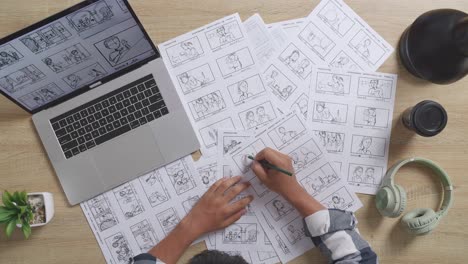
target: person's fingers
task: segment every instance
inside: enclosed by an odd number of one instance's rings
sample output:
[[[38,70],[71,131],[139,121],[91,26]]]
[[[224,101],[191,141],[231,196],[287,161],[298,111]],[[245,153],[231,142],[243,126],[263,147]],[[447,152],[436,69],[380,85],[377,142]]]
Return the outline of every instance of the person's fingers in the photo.
[[[266,181],[268,176],[267,172],[263,166],[257,161],[254,161],[251,166],[251,168],[254,173],[262,182]]]
[[[247,196],[233,203],[227,207],[226,211],[227,215],[232,215],[246,207],[246,206],[252,202],[253,198],[253,196]]]
[[[280,164],[282,159],[284,159],[284,154],[281,153],[277,151],[267,147],[258,153],[257,154],[255,158],[255,160],[259,161],[262,160],[267,160],[269,163],[274,164]]]
[[[223,181],[215,191],[217,194],[224,195],[224,194],[231,186],[235,184],[241,180],[242,176],[236,176],[227,179]]]
[[[246,209],[241,209],[241,210],[232,215],[225,220],[224,221],[222,225],[222,228],[224,228],[232,224],[237,221],[246,213]]]
[[[239,194],[251,186],[249,182],[245,182],[245,183],[238,184],[235,186],[231,188],[225,193],[225,197],[227,201],[231,201],[233,199]]]
[[[227,178],[222,178],[218,180],[208,189],[207,193],[208,192],[215,192],[226,179],[227,181]]]

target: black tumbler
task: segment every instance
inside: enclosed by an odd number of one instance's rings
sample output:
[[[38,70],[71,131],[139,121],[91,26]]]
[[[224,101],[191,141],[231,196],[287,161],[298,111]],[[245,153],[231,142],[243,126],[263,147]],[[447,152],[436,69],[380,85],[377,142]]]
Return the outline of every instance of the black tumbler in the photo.
[[[438,103],[430,100],[426,100],[419,103],[413,107],[411,107],[404,111],[401,118],[403,123],[408,129],[412,130],[418,134],[425,137],[431,137],[436,135],[440,133],[445,127],[447,123],[448,119],[447,113],[445,109]]]
[[[407,70],[415,76],[438,84],[448,84],[456,81],[464,77],[468,72],[468,14],[461,11],[450,9],[439,9],[427,12],[418,17],[406,30],[402,35],[399,44],[399,52],[400,60]]]

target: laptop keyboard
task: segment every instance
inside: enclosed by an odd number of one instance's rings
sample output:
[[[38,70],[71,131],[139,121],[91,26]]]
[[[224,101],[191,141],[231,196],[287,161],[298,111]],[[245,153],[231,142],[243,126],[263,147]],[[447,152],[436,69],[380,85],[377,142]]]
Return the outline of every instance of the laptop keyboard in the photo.
[[[163,116],[169,113],[162,96],[152,75],[149,75],[87,103],[50,120],[52,126],[66,159],[70,158],[120,135]]]

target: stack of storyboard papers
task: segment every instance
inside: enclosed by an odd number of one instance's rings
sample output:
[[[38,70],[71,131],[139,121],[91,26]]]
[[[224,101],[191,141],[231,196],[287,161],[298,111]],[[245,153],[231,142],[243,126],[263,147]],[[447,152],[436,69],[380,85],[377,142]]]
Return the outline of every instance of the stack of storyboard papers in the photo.
[[[251,182],[251,187],[237,198],[253,195],[254,199],[241,219],[229,227],[207,235],[196,242],[204,240],[208,249],[214,249],[242,256],[250,263],[286,263],[313,248],[312,240],[306,236],[301,216],[285,199],[265,187],[250,170],[251,161],[247,158],[267,147],[286,153],[291,157],[298,181],[309,193],[327,207],[354,211],[363,206],[355,193],[375,194],[386,171],[397,79],[397,75],[375,72],[394,50],[391,46],[341,0],[322,0],[308,17],[266,25],[258,13],[242,22],[238,14],[230,15],[159,45],[159,49],[201,145],[202,158],[195,162],[188,156],[85,202],[81,206],[108,263],[125,263],[133,256],[147,251],[164,238],[178,223],[212,184],[219,179],[243,174],[243,180]]]

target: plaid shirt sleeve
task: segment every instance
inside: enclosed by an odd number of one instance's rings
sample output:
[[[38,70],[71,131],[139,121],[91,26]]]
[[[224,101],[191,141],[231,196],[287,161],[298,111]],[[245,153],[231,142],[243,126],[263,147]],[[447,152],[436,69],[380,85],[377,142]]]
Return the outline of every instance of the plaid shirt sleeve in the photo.
[[[357,221],[353,213],[336,209],[328,209],[319,211],[305,218],[304,223],[307,236],[311,237],[314,244],[329,259],[331,263],[342,264],[358,264],[356,263],[371,264],[378,263],[377,256],[368,243],[361,237],[357,228],[356,229]]]

